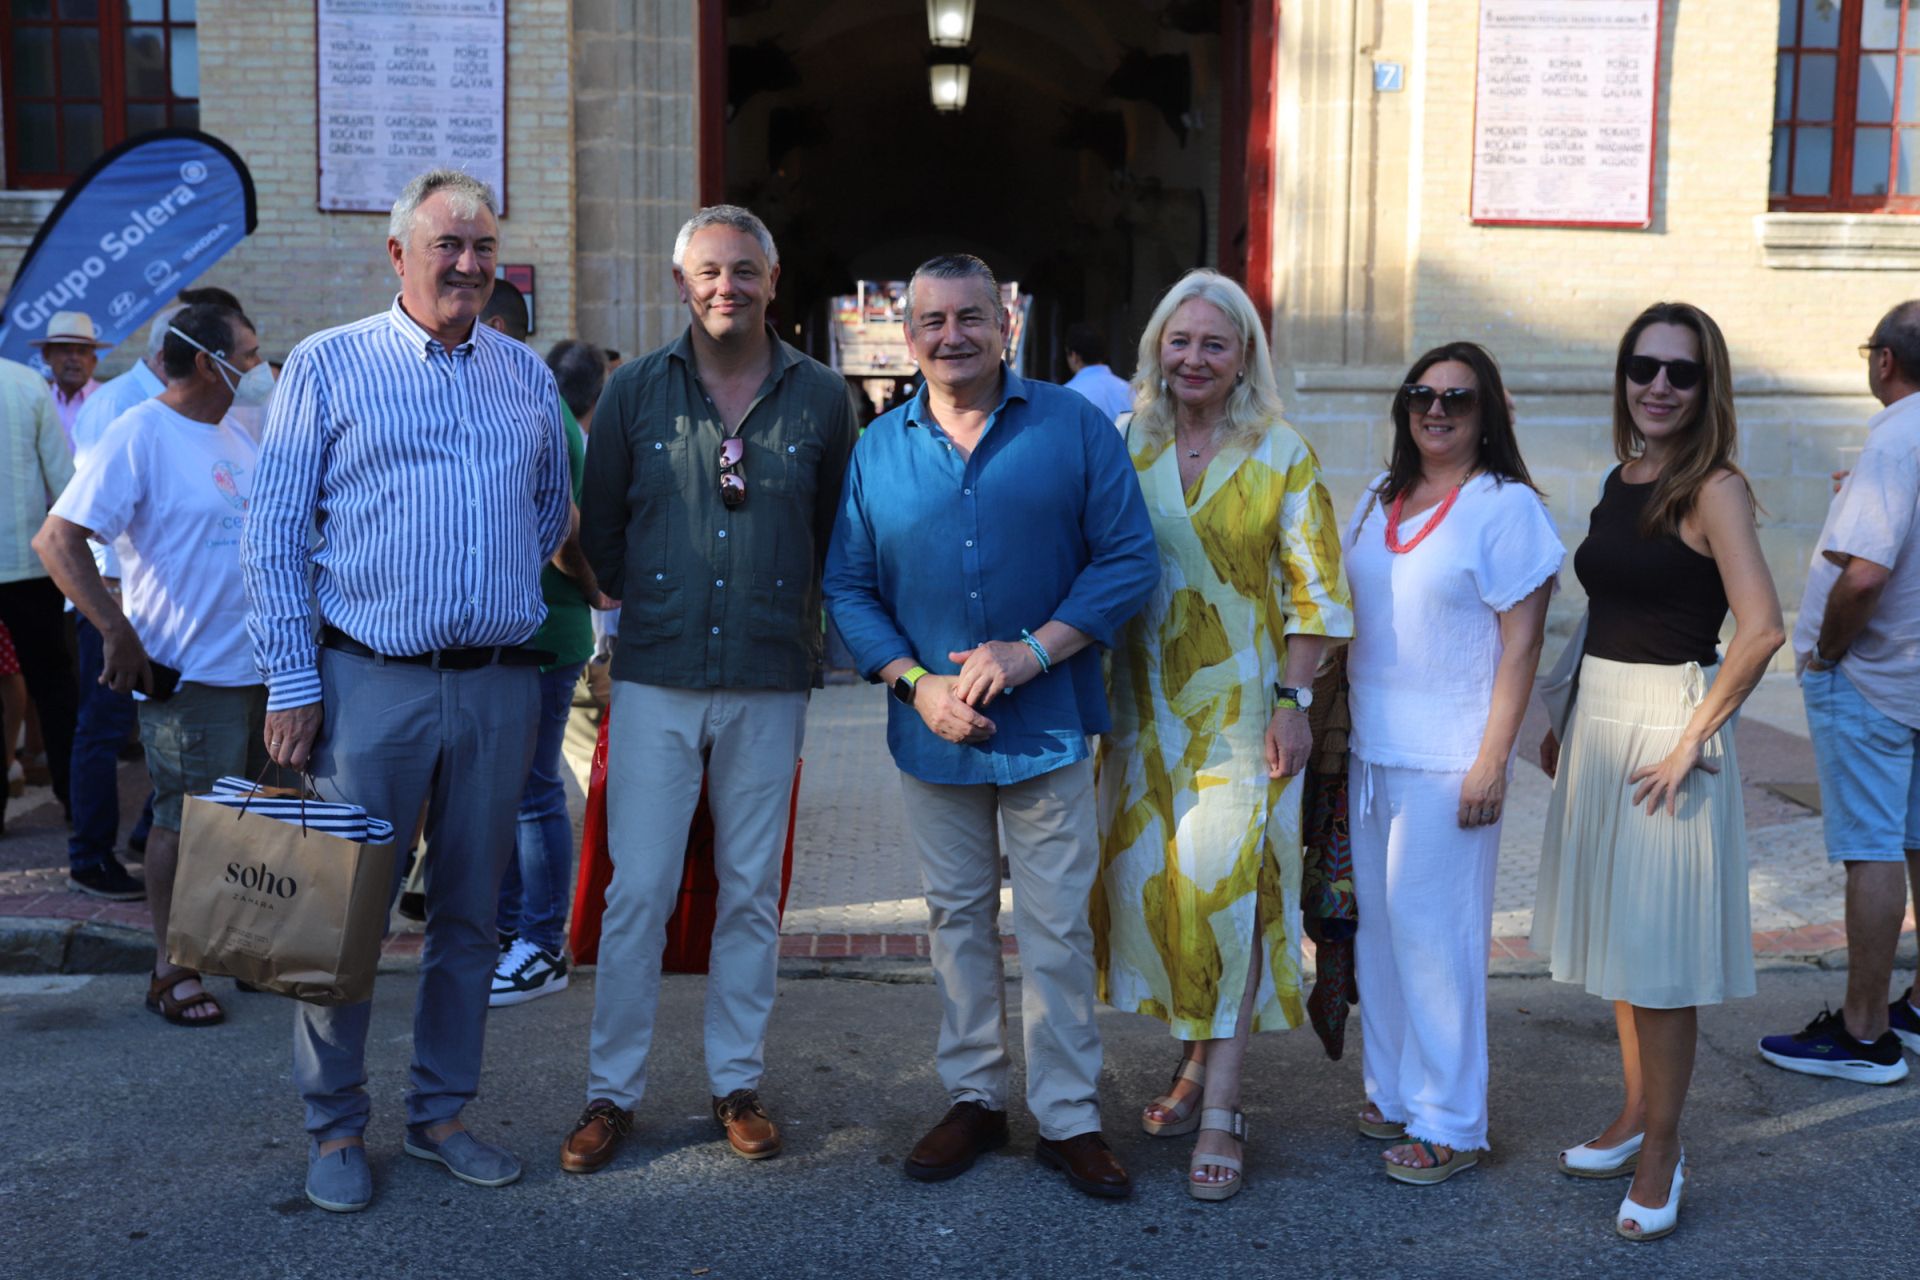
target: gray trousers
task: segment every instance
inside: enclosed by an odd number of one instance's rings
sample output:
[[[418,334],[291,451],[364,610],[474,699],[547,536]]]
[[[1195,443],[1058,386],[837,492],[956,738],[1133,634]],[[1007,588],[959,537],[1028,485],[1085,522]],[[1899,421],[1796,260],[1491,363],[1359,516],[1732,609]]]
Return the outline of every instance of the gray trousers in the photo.
[[[516,807],[531,764],[538,716],[538,671],[532,667],[493,666],[459,673],[378,661],[321,649],[323,719],[312,768],[321,796],[355,803],[407,833],[425,804],[435,845],[424,875],[427,919],[413,1029],[413,1053],[406,1104],[408,1124],[427,1126],[453,1119],[477,1095],[491,976],[499,955],[494,926],[500,880],[514,848]],[[372,1005],[369,1001],[337,1007],[296,1004],[292,1074],[305,1102],[306,1128],[318,1142],[362,1135],[370,1114],[364,1057]],[[391,894],[398,895],[403,861],[397,861]]]
[[[779,942],[779,891],[794,771],[802,745],[808,693],[771,690],[676,689],[616,680],[612,696],[607,785],[609,856],[614,867],[603,914],[591,1039],[588,1097],[632,1109],[644,1094],[668,921],[676,905],[685,863],[688,831],[705,775],[713,824],[718,892],[707,987],[704,1052],[713,1096],[758,1087],[763,1072],[765,1037],[776,994]]]
[[[1011,786],[929,784],[902,773],[908,826],[918,849],[929,912],[930,953],[943,1013],[937,1052],[938,1070],[952,1102],[975,1101],[997,1111],[1007,1108],[1010,1072],[1001,942],[998,926],[1000,830],[1004,832],[1013,889],[1014,926],[1023,972],[1022,1011],[1028,1105],[1044,1138],[1057,1140],[1100,1129],[1096,1086],[1103,1056],[1095,1016],[1095,969],[1088,905],[1099,862],[1092,761],[1085,760]]]

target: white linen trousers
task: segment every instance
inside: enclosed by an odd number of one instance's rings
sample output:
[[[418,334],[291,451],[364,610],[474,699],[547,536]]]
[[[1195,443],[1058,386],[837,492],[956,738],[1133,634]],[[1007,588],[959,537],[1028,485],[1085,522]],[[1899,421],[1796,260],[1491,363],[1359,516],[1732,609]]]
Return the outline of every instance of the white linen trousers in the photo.
[[[1359,920],[1355,955],[1363,1044],[1362,1065],[1367,1098],[1387,1120],[1404,1123],[1410,1138],[1464,1150],[1487,1149],[1488,1056],[1486,1022],[1486,978],[1491,940],[1493,892],[1502,823],[1464,829],[1457,822],[1464,774],[1374,765],[1354,755],[1349,764],[1350,829]]]

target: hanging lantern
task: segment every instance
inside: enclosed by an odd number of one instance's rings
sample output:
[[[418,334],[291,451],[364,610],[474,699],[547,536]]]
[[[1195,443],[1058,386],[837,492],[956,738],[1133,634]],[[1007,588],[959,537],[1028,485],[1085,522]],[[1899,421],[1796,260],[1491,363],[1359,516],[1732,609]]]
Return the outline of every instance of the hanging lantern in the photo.
[[[975,0],[927,0],[927,11],[929,38],[934,46],[940,48],[963,48],[970,42],[975,10]]]
[[[936,52],[930,56],[928,66],[930,97],[934,110],[946,113],[958,113],[966,108],[969,92],[971,55],[964,50],[944,51]]]

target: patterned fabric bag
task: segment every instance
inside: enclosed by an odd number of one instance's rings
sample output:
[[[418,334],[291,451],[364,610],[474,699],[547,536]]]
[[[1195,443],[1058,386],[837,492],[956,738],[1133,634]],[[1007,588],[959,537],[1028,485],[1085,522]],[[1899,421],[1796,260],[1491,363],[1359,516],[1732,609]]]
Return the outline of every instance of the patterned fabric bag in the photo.
[[[1341,645],[1317,676],[1309,716],[1314,746],[1304,780],[1302,911],[1305,932],[1316,946],[1316,981],[1307,1001],[1308,1018],[1331,1059],[1338,1060],[1344,1051],[1344,1034],[1350,1006],[1359,1003],[1353,946],[1358,920],[1349,829],[1347,758],[1350,727],[1346,648]]]

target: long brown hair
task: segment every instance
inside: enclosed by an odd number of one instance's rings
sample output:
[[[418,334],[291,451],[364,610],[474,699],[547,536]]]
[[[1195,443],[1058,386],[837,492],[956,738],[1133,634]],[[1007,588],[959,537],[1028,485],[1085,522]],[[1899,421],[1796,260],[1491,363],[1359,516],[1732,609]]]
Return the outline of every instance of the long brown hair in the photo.
[[[1747,477],[1734,461],[1737,445],[1737,427],[1729,352],[1719,325],[1703,310],[1684,302],[1660,302],[1647,307],[1627,328],[1618,347],[1613,388],[1613,440],[1616,457],[1622,464],[1644,455],[1648,443],[1632,419],[1627,399],[1626,365],[1642,332],[1656,323],[1687,327],[1696,336],[1703,378],[1690,416],[1677,430],[1672,460],[1663,468],[1641,516],[1641,536],[1678,535],[1682,520],[1692,511],[1705,484],[1720,470],[1730,471],[1741,480],[1756,511],[1759,507]]]

